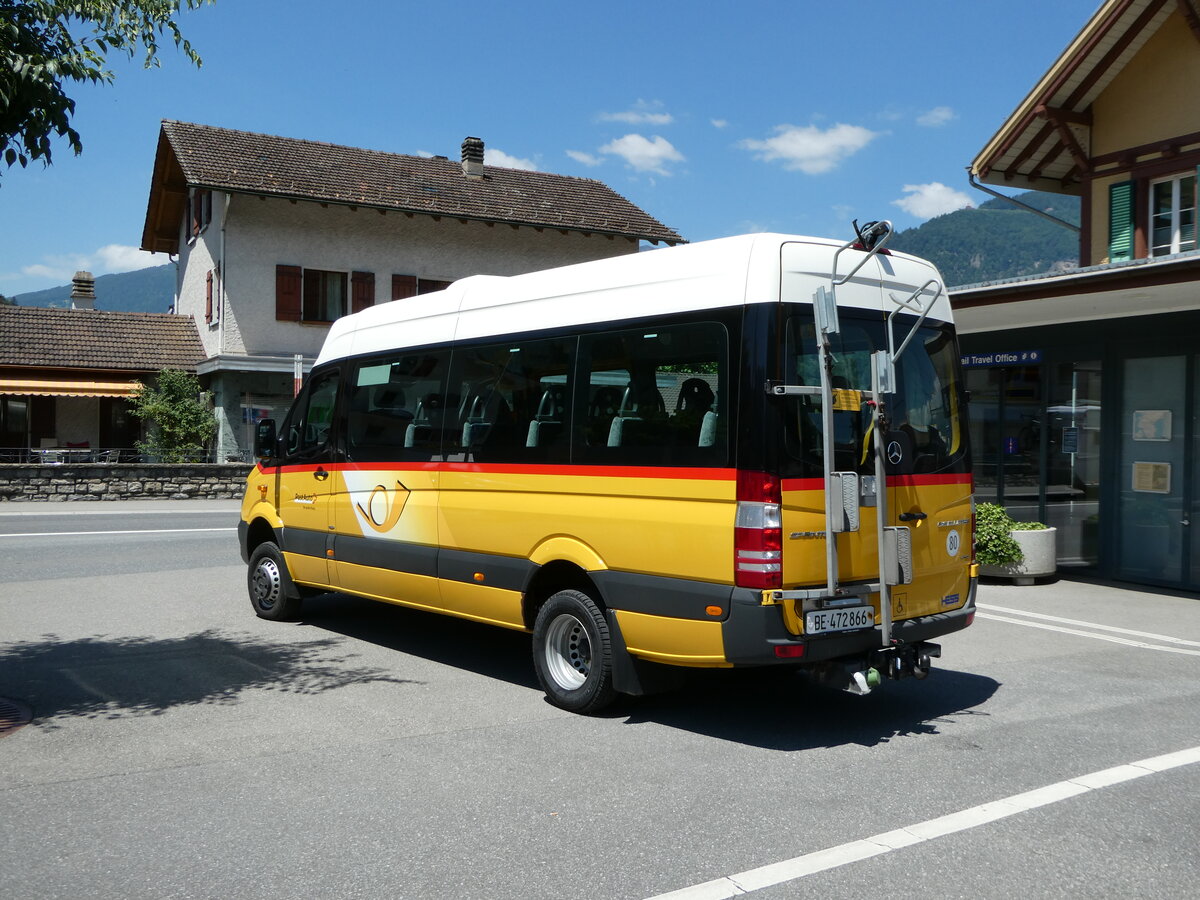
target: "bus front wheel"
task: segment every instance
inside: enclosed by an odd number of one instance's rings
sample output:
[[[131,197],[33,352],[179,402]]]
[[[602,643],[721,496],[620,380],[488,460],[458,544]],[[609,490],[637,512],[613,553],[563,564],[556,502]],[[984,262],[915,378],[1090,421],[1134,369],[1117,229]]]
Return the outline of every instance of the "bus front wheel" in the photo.
[[[251,556],[248,573],[248,592],[252,607],[258,616],[265,619],[279,621],[294,619],[300,615],[301,598],[292,591],[286,568],[286,564],[278,547],[273,542],[264,542],[257,547]]]
[[[534,624],[532,645],[535,669],[539,682],[551,702],[563,709],[583,713],[595,712],[610,704],[616,696],[612,683],[611,642],[607,623],[602,611],[591,597],[576,590],[563,590],[552,595],[539,610]]]

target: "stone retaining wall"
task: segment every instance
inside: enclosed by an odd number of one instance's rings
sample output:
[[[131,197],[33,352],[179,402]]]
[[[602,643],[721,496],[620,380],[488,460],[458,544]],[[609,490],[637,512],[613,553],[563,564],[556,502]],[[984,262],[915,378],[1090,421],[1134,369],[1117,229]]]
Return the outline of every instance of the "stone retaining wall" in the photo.
[[[246,477],[252,467],[246,464],[135,464],[0,464],[0,501],[64,501],[222,499],[240,499],[244,491]]]

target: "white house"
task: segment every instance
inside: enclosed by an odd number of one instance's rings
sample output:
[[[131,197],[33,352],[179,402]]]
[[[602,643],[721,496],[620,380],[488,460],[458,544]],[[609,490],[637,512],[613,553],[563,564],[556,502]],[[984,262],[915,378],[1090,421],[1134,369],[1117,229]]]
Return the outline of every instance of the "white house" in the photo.
[[[377,303],[406,299],[474,273],[508,275],[638,251],[641,242],[676,244],[684,239],[602,183],[592,180],[484,165],[484,142],[471,136],[462,143],[462,161],[402,155],[166,120],[161,127],[141,248],[178,256],[176,311],[196,319],[207,358],[196,368],[214,395],[220,419],[218,459],[247,458],[255,419],[282,413],[292,398],[296,355],[307,371],[334,319]]]

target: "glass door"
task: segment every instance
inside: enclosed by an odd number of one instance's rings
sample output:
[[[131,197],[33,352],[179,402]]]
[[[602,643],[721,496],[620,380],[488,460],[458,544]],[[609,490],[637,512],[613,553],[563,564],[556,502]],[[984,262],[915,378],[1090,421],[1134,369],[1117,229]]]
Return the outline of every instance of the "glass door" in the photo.
[[[1121,417],[1120,458],[1117,489],[1116,545],[1117,551],[1115,574],[1121,578],[1180,586],[1195,584],[1196,537],[1190,523],[1195,477],[1196,453],[1188,454],[1189,441],[1195,447],[1196,417],[1189,395],[1189,371],[1195,368],[1196,357],[1176,356],[1133,358],[1124,361]]]

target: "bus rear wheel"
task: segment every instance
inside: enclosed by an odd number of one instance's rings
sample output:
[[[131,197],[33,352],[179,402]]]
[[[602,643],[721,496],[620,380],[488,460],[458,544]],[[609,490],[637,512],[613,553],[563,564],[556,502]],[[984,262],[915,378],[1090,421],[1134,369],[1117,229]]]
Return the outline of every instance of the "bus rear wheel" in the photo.
[[[251,605],[258,616],[267,620],[282,621],[296,619],[300,615],[301,598],[293,592],[286,570],[286,564],[278,547],[273,542],[264,542],[256,548],[250,559],[247,583]]]
[[[611,639],[604,614],[592,598],[578,590],[563,590],[552,595],[539,610],[533,629],[533,658],[538,680],[550,701],[561,708],[578,713],[596,712],[610,704],[617,695],[612,683]]]

